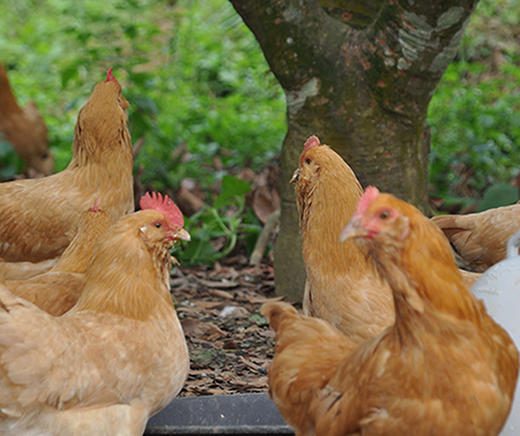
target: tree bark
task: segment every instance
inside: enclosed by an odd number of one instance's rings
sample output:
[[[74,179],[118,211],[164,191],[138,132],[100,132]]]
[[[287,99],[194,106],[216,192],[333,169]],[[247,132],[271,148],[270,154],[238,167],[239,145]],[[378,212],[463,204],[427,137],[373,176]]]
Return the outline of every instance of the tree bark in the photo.
[[[413,203],[424,210],[427,196],[427,156],[429,149],[429,137],[426,122],[427,107],[437,84],[456,52],[466,23],[477,2],[473,0],[445,0],[430,2],[394,0],[375,2],[335,0],[229,0],[256,37],[271,68],[285,92],[287,104],[288,131],[283,143],[281,159],[281,225],[275,249],[275,276],[277,293],[293,300],[301,299],[305,275],[301,258],[301,247],[293,188],[287,183],[296,167],[305,139],[313,134],[332,147],[350,164],[364,187],[370,183]]]

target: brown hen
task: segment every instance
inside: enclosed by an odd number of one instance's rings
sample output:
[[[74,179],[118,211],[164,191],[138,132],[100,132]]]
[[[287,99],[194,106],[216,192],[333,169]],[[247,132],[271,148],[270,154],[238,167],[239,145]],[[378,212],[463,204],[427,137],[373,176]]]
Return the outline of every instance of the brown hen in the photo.
[[[107,230],[111,223],[109,215],[95,206],[82,214],[75,237],[54,265],[49,271],[25,280],[7,280],[4,284],[12,293],[29,301],[48,313],[55,316],[59,316],[66,312],[76,304],[85,282],[85,271],[91,259],[94,247],[101,235]]]
[[[74,136],[73,157],[67,168],[61,172],[44,178],[13,181],[0,184],[0,258],[8,262],[17,261],[37,262],[59,256],[69,244],[74,236],[81,213],[99,199],[99,207],[107,212],[113,220],[134,210],[132,170],[133,166],[132,149],[127,124],[126,110],[129,104],[121,93],[121,87],[109,69],[106,81],[97,84],[91,96],[79,113]]]
[[[399,434],[428,435],[437,434],[478,435],[498,435],[510,410],[518,371],[518,352],[508,334],[488,316],[483,306],[467,289],[455,263],[448,243],[436,226],[412,206],[388,194],[381,194],[374,188],[367,188],[350,223],[342,232],[342,239],[358,238],[376,263],[380,275],[392,291],[396,313],[395,322],[378,336],[354,347],[348,338],[338,338],[339,333],[329,330],[328,336],[318,334],[324,329],[322,322],[296,314],[283,303],[272,303],[263,309],[276,332],[278,348],[268,375],[273,397],[287,422],[295,427],[298,435],[395,435]],[[328,359],[321,371],[316,371],[313,382],[306,377],[309,365],[318,366],[321,359]],[[325,344],[330,341],[330,350]]]
[[[155,197],[147,209],[123,217],[108,229],[95,248],[91,263],[87,266],[85,287],[77,304],[62,317],[54,317],[9,292],[4,286],[0,286],[0,433],[18,435],[142,435],[148,418],[166,406],[182,388],[188,372],[189,361],[186,343],[169,291],[170,256],[169,249],[177,239],[190,239],[183,227],[182,216],[171,200]]]
[[[440,215],[432,218],[433,222],[444,232],[456,253],[461,259],[462,265],[476,272],[482,272],[506,257],[506,245],[511,236],[520,229],[520,204],[506,206],[487,210],[483,212],[464,215]]]
[[[295,172],[292,181],[295,185],[296,199],[300,217],[303,256],[307,277],[303,305],[303,309],[305,314],[325,319],[355,341],[361,341],[376,335],[393,322],[394,312],[390,289],[378,276],[373,260],[366,256],[366,250],[351,241],[341,245],[338,239],[338,234],[351,217],[362,194],[361,186],[352,170],[339,155],[326,145],[321,145],[318,137],[312,136],[306,142],[299,160],[299,167]]]
[[[13,93],[4,66],[0,63],[0,140],[2,135],[13,147],[16,152],[28,167],[43,175],[51,175],[54,169],[54,158],[49,149],[49,144],[46,125],[34,102],[30,101],[23,109],[19,106]]]

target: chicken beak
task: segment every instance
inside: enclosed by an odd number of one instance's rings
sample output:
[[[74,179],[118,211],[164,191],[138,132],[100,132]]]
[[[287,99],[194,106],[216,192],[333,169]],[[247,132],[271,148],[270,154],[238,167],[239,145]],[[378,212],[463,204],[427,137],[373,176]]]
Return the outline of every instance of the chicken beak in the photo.
[[[181,228],[181,229],[175,231],[171,233],[170,237],[174,240],[180,240],[189,241],[191,240],[191,236],[190,235],[185,229]]]
[[[358,216],[354,215],[346,227],[344,227],[339,236],[339,242],[344,242],[348,239],[352,239],[357,238],[366,237],[368,234],[367,230],[362,226],[362,216]]]
[[[289,183],[292,184],[298,182],[300,174],[300,168],[297,168],[294,172],[292,177],[291,178]]]

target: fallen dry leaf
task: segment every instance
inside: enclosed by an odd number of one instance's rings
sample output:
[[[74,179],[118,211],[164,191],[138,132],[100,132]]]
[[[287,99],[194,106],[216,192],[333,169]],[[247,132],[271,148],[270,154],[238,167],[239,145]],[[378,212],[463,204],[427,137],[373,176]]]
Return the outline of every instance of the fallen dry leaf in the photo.
[[[215,289],[210,289],[209,292],[210,294],[215,296],[218,297],[226,299],[233,299],[233,295],[228,292]]]
[[[197,319],[191,318],[183,318],[181,322],[185,335],[192,337],[199,337],[203,338],[207,340],[213,340],[226,335],[227,334],[214,324],[208,321],[204,322]]]
[[[281,299],[274,295],[273,270],[271,264],[263,264],[253,267],[247,266],[247,256],[238,255],[233,257],[234,263],[227,258],[215,269],[204,267],[180,267],[175,269],[171,280],[172,290],[179,316],[184,327],[190,354],[191,365],[189,375],[181,396],[191,396],[263,392],[267,390],[267,370],[274,351],[274,334],[267,325],[258,325],[260,305],[265,301]],[[217,283],[236,283],[234,287],[229,288],[207,287],[204,282]],[[219,316],[227,306],[227,316]]]
[[[279,297],[273,297],[269,298],[265,297],[254,297],[250,299],[250,302],[253,303],[257,303],[262,304],[268,302],[275,302],[283,300],[286,297],[282,296],[277,296]]]
[[[256,215],[263,224],[265,224],[270,215],[280,206],[280,199],[278,193],[275,189],[271,189],[266,186],[258,189],[254,191],[253,198],[253,204],[252,202],[253,209]]]
[[[209,288],[214,288],[227,289],[234,288],[238,286],[238,283],[225,279],[221,281],[211,281],[198,278],[197,277],[197,281],[201,284]]]

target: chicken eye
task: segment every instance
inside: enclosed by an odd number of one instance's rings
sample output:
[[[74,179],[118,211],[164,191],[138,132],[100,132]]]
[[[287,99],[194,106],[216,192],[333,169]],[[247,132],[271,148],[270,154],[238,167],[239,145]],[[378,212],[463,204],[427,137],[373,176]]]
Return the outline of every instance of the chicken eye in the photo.
[[[156,228],[161,228],[162,225],[160,224],[162,223],[156,222],[155,225]]]
[[[385,220],[390,217],[390,212],[387,210],[383,211],[382,211],[379,216],[380,219]]]
[[[47,152],[45,152],[42,156],[41,155],[42,159],[44,159],[44,160],[48,158],[49,156]]]
[[[310,164],[311,163],[311,159],[310,158],[306,158],[305,161],[306,164]]]

